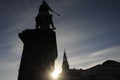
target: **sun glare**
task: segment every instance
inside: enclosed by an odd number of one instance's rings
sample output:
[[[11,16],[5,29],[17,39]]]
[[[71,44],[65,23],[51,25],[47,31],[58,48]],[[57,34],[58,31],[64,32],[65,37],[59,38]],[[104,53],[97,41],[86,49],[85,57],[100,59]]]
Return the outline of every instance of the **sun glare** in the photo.
[[[60,73],[60,71],[61,70],[57,69],[52,73],[52,78],[55,79],[57,79]]]

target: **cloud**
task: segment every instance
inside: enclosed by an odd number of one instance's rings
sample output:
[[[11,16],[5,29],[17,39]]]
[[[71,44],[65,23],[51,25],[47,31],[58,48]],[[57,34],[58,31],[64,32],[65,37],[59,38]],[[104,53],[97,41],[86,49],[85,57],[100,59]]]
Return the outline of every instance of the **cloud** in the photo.
[[[117,47],[112,47],[102,50],[95,52],[90,55],[90,57],[102,57],[110,55],[114,56],[120,54],[120,46],[115,46]]]

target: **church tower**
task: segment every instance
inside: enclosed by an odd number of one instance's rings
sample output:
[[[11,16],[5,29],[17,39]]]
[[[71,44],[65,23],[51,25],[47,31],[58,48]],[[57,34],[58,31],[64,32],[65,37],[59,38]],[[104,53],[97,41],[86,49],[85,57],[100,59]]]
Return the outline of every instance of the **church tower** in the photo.
[[[66,51],[64,49],[64,53],[62,66],[62,71],[66,71],[69,70],[69,65],[66,54]]]

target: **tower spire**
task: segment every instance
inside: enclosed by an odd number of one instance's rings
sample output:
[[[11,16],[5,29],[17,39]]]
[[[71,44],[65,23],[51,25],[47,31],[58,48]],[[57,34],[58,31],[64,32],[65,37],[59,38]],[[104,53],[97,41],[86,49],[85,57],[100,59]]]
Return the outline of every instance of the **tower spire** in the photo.
[[[65,71],[69,69],[69,64],[67,58],[65,48],[64,51],[63,60],[62,67],[62,71]]]

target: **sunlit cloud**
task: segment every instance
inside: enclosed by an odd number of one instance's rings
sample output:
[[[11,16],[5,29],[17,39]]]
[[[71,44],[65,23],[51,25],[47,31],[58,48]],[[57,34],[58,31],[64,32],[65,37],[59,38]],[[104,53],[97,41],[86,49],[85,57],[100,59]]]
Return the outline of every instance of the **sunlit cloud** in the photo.
[[[112,56],[117,55],[120,53],[120,46],[116,46],[118,47],[111,47],[97,52],[91,54],[90,57],[102,57],[110,55],[114,55]]]
[[[110,59],[119,61],[120,59],[119,60],[120,55],[119,54],[120,50],[119,52],[120,48],[119,46],[114,46],[116,47],[109,48],[102,50],[92,53],[90,53],[86,55],[80,54],[82,55],[76,56],[68,57],[68,60],[72,68],[74,68],[75,65],[76,67],[77,68],[81,68],[86,69],[92,67],[105,61]]]

